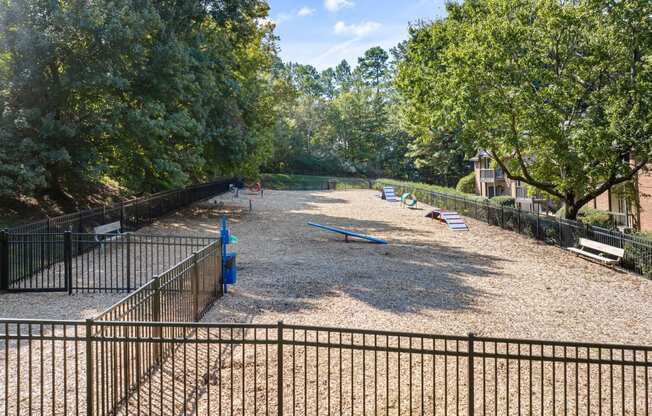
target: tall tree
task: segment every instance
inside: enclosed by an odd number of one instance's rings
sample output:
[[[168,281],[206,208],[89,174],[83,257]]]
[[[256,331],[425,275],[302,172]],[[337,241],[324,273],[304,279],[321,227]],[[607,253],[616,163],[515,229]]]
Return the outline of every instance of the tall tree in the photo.
[[[652,22],[652,3],[646,0],[619,2],[600,0],[561,2],[557,0],[529,0],[517,2],[506,0],[483,0],[448,6],[448,18],[432,24],[430,36],[421,31],[412,33],[408,49],[422,42],[424,54],[429,49],[437,54],[434,60],[424,65],[413,81],[421,91],[432,91],[430,105],[423,108],[432,123],[452,130],[461,127],[460,137],[470,147],[488,149],[510,179],[520,180],[562,200],[566,204],[566,217],[575,218],[580,208],[597,196],[616,185],[628,181],[649,162],[652,154]]]
[[[44,191],[59,195],[81,180],[96,184],[105,174],[138,191],[152,191],[185,184],[211,175],[250,170],[265,155],[261,150],[269,146],[269,130],[274,118],[270,111],[270,84],[266,78],[274,51],[271,27],[260,23],[269,8],[264,0],[191,0],[183,2],[149,2],[123,0],[84,2],[61,0],[28,2],[17,0],[4,0],[0,6],[0,193],[12,195]]]
[[[352,70],[349,64],[346,60],[342,60],[335,68],[335,79],[339,92],[348,91],[350,88],[353,82]]]
[[[448,186],[453,185],[470,170],[466,157],[467,151],[471,152],[473,148],[465,149],[464,142],[461,138],[461,125],[443,123],[438,117],[440,113],[432,110],[440,107],[441,96],[438,90],[432,88],[431,81],[444,67],[442,53],[451,42],[449,31],[445,21],[437,21],[431,24],[420,24],[409,28],[410,38],[409,42],[394,49],[393,53],[397,68],[396,78],[394,83],[399,93],[397,107],[401,126],[415,138],[410,143],[407,155],[414,163],[422,179]]]
[[[381,86],[386,80],[388,75],[388,63],[389,57],[386,51],[379,47],[373,47],[365,52],[363,56],[359,58],[357,69],[362,79],[366,84],[375,88],[377,93],[378,93]]]
[[[319,78],[321,85],[321,89],[326,98],[331,99],[336,95],[336,86],[335,71],[331,68],[327,68],[326,70],[322,71]]]

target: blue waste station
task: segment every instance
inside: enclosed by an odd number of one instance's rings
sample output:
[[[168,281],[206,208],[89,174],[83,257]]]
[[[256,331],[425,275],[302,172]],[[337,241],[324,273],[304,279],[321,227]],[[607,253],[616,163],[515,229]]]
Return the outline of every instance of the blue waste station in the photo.
[[[227,246],[230,244],[235,244],[237,241],[237,237],[231,235],[228,226],[227,217],[222,218],[221,236],[222,264],[224,293],[227,293],[228,285],[232,285],[236,284],[237,280],[236,253],[227,251]]]

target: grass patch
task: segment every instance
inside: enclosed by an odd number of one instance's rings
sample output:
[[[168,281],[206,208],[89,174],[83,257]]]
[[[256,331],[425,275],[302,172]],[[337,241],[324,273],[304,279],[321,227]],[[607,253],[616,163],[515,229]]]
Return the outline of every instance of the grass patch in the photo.
[[[486,198],[473,194],[461,192],[453,188],[429,184],[417,182],[404,181],[391,179],[382,178],[375,181],[375,187],[379,188],[383,186],[391,186],[407,188],[411,190],[416,190],[436,192],[444,194],[457,196],[466,198],[471,200],[484,201],[486,200]]]
[[[370,181],[362,178],[340,177],[328,176],[306,175],[284,174],[262,174],[262,182],[264,187],[269,189],[286,190],[313,190],[328,189],[328,181],[337,181],[337,189],[344,189],[357,188],[368,189]]]

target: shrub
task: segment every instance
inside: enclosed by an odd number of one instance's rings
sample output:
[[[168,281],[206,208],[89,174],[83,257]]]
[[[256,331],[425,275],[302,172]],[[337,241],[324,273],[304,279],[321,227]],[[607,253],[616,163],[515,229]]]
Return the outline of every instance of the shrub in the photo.
[[[506,195],[502,195],[500,196],[496,196],[490,199],[490,203],[494,205],[508,207],[515,207],[515,200],[516,199],[511,196]]]
[[[625,244],[625,255],[624,262],[628,263],[629,266],[639,270],[641,274],[649,278],[652,278],[652,257],[650,253],[652,245],[652,233],[646,232],[639,232],[634,235],[635,240],[641,243],[637,244],[629,242]]]
[[[613,226],[613,222],[611,220],[610,215],[606,212],[593,209],[582,209],[578,215],[578,221],[586,225],[595,226],[605,228],[609,228]]]
[[[461,178],[457,184],[456,189],[458,192],[470,194],[475,194],[476,192],[475,172],[472,172],[467,175]]]
[[[613,228],[613,222],[609,213],[608,212],[585,207],[579,211],[577,216],[577,220],[583,224],[605,228]],[[561,218],[565,218],[565,207],[562,207],[557,211],[556,216]]]

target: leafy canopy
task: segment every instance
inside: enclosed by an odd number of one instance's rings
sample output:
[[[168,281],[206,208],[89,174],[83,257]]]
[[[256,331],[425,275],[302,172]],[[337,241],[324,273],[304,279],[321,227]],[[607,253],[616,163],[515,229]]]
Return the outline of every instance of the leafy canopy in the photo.
[[[468,150],[485,149],[491,152],[510,178],[521,180],[565,201],[567,216],[574,218],[582,206],[606,190],[630,179],[649,162],[652,150],[652,3],[646,0],[619,1],[597,0],[568,1],[548,0],[478,0],[449,5],[446,19],[412,29],[406,53],[414,57],[415,67],[402,66],[399,77],[403,90],[407,91],[412,110],[406,115],[411,124],[422,129],[421,137],[432,136],[435,141],[455,133]]]

